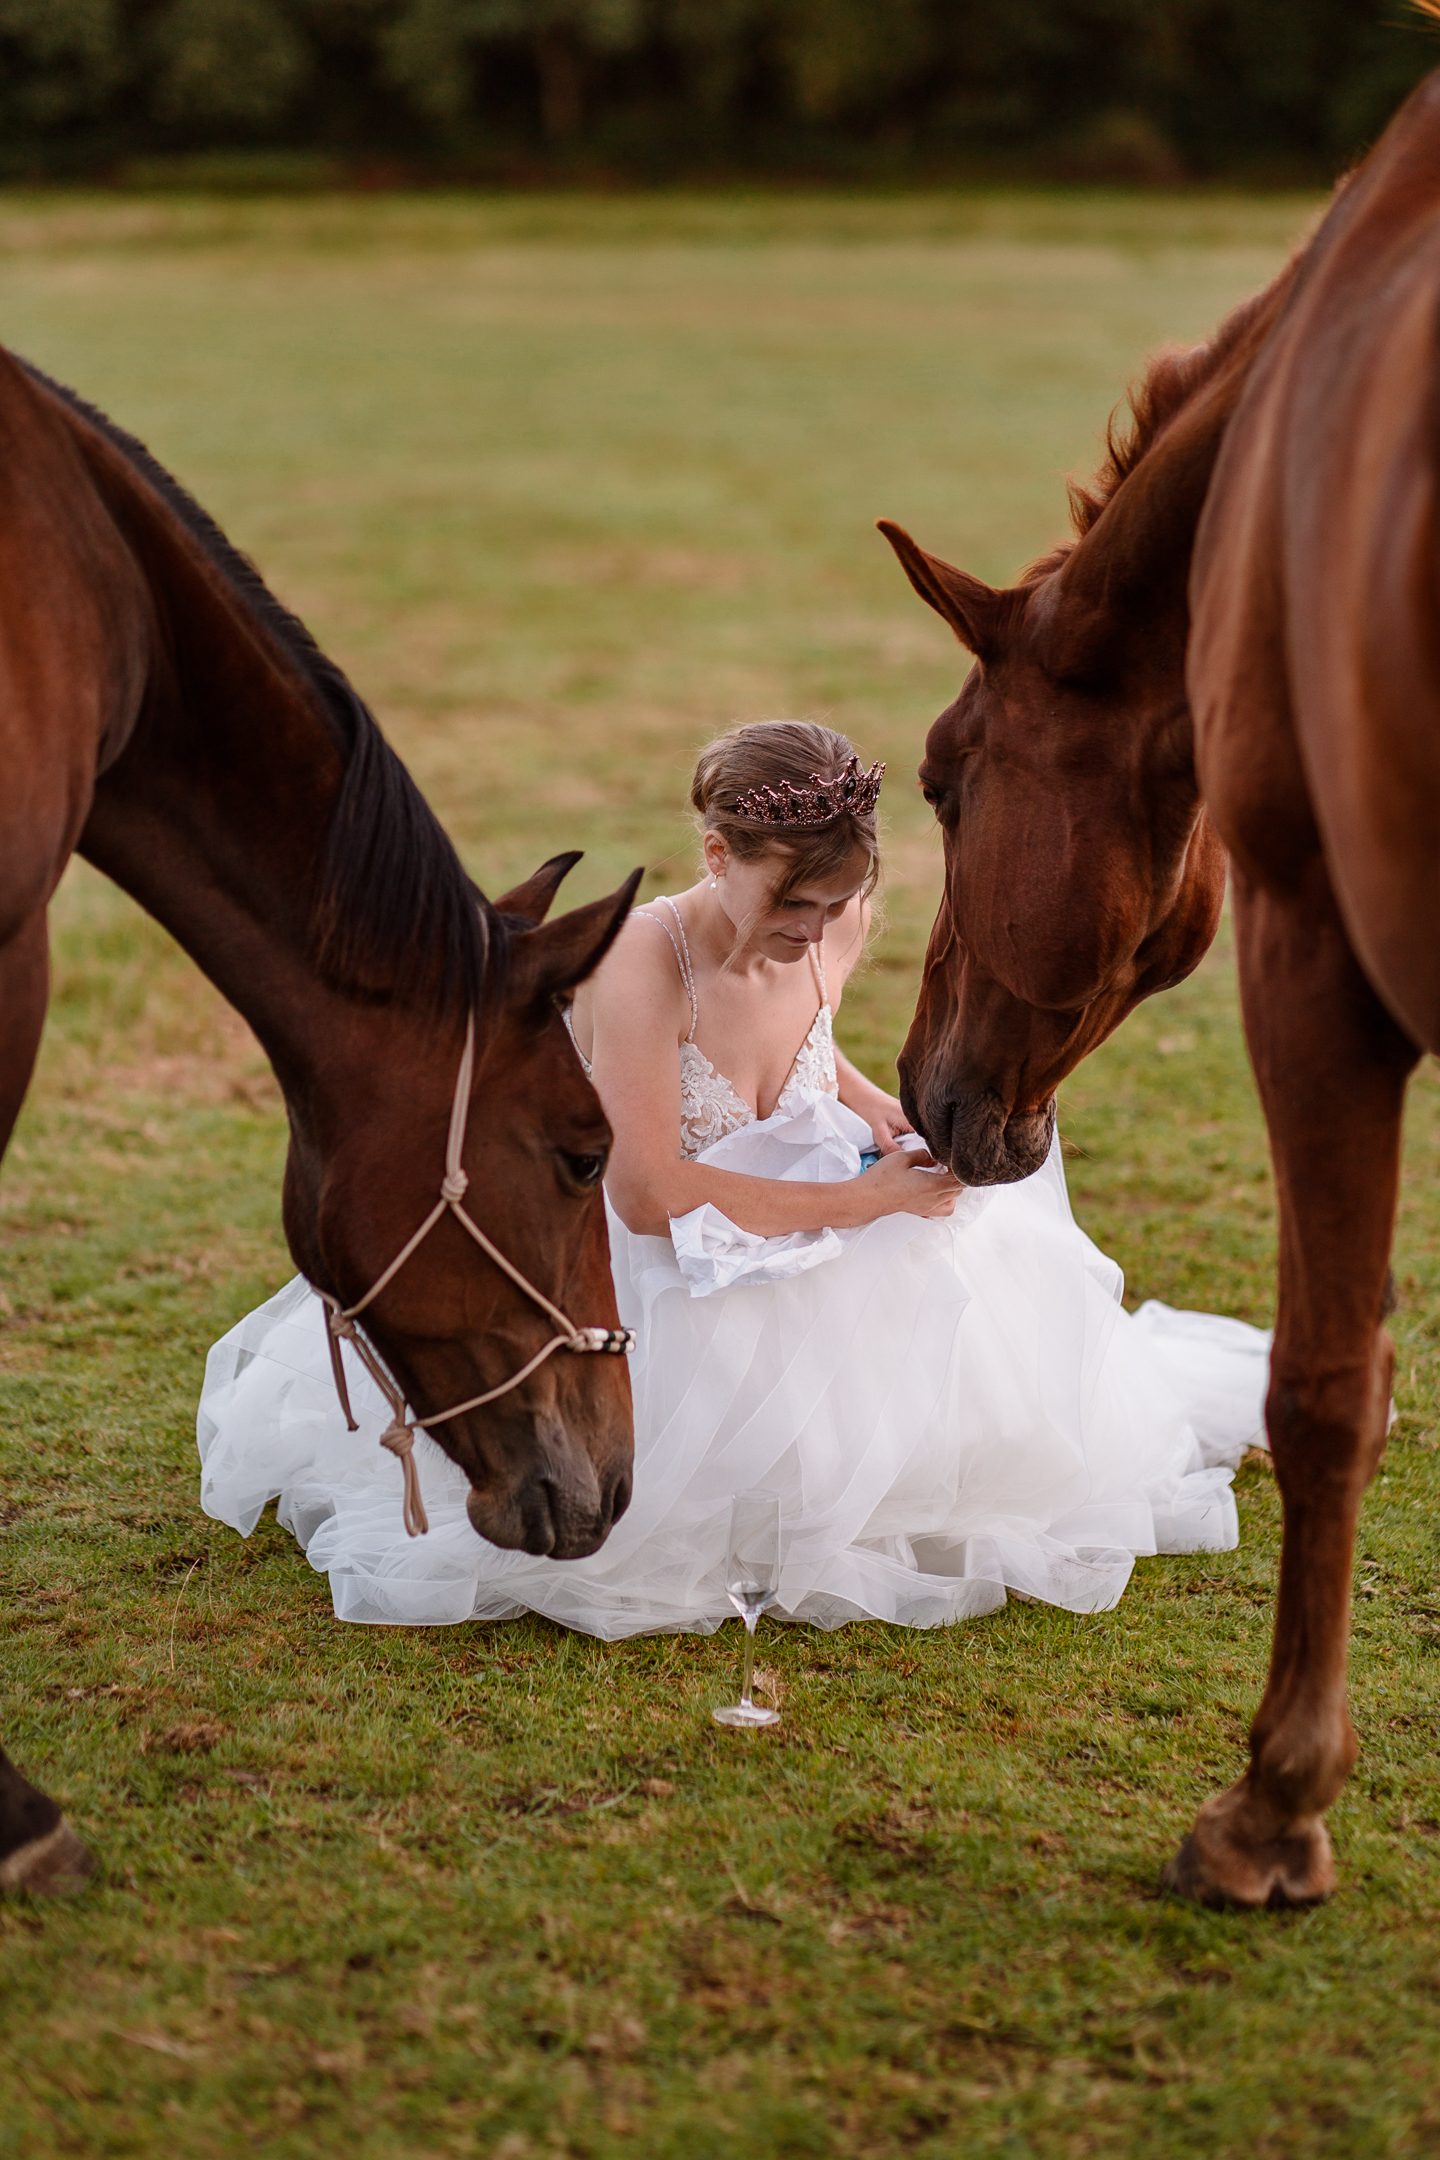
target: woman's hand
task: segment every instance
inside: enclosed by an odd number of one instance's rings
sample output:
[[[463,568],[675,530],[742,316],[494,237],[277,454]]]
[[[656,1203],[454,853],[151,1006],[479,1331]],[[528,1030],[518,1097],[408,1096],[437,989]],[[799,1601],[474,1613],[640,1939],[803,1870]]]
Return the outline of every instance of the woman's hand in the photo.
[[[865,1220],[874,1220],[891,1213],[902,1212],[932,1219],[950,1216],[964,1187],[948,1168],[939,1168],[929,1154],[894,1148],[857,1180],[855,1188],[866,1205]]]
[[[883,1156],[896,1151],[900,1137],[911,1135],[914,1129],[905,1116],[900,1102],[875,1088],[874,1103],[861,1112],[869,1122],[875,1143]]]
[[[863,1117],[874,1136],[874,1143],[885,1156],[891,1156],[900,1144],[900,1135],[915,1130],[894,1096],[858,1075],[840,1098],[848,1110],[855,1110],[856,1117]]]
[[[914,1129],[906,1117],[900,1102],[866,1079],[851,1065],[837,1054],[840,1099],[870,1126],[875,1144],[883,1156],[894,1152],[901,1136],[912,1134]]]

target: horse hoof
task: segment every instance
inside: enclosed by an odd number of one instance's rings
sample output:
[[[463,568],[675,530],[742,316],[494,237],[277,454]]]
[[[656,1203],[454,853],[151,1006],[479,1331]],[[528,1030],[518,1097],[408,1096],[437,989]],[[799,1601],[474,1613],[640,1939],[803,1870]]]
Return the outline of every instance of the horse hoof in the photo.
[[[1231,1814],[1214,1801],[1200,1815],[1193,1830],[1161,1872],[1161,1888],[1169,1894],[1215,1909],[1276,1909],[1314,1905],[1327,1899],[1335,1889],[1336,1875],[1328,1833],[1318,1817],[1300,1823],[1283,1834],[1252,1842],[1241,1837]]]
[[[49,1896],[80,1891],[94,1871],[95,1863],[90,1853],[64,1817],[50,1832],[25,1844],[0,1860],[0,1893],[22,1891],[30,1895]]]

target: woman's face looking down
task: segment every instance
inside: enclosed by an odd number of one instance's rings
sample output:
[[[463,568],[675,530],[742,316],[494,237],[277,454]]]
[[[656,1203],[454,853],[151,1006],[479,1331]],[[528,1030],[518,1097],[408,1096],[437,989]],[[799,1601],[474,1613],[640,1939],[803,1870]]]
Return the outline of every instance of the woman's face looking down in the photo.
[[[775,891],[790,863],[786,850],[776,847],[754,861],[740,862],[717,832],[704,833],[705,870],[716,882],[710,890],[746,951],[783,964],[803,959],[809,947],[820,942],[828,924],[835,922],[863,889],[871,861],[864,848],[857,848],[847,864],[829,876],[805,880],[784,899],[776,900]]]

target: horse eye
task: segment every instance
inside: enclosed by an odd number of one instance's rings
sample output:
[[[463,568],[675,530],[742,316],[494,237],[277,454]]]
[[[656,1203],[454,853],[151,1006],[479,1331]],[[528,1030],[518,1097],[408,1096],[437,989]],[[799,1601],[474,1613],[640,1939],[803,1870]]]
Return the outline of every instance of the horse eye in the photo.
[[[607,1159],[603,1153],[592,1153],[578,1154],[561,1150],[560,1155],[568,1175],[574,1183],[585,1189],[592,1189],[600,1184],[605,1171]]]

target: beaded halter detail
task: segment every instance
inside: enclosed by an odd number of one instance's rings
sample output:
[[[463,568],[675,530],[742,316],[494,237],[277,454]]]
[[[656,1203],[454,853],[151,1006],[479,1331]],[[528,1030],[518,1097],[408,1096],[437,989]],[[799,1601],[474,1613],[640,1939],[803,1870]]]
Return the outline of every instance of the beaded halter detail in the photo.
[[[814,772],[804,787],[788,782],[778,787],[758,786],[737,798],[736,813],[749,822],[772,825],[813,827],[825,824],[844,814],[863,815],[874,809],[886,767],[882,761],[863,771],[857,756],[853,754],[841,772],[828,780]]]

